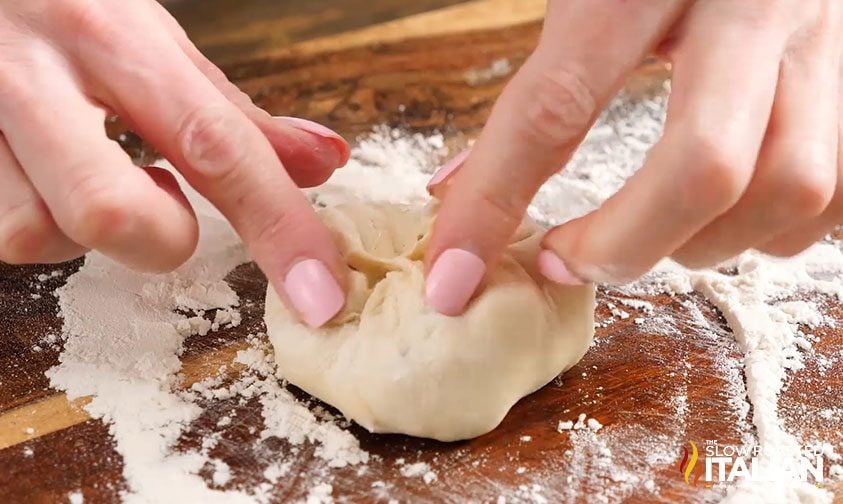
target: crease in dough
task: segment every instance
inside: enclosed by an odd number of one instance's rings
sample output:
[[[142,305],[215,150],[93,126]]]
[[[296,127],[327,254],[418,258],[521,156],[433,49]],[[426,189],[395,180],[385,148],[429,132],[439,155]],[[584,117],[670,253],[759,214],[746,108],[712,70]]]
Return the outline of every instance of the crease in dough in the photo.
[[[563,287],[543,279],[535,264],[543,229],[529,221],[522,223],[505,255],[487,273],[483,287],[462,316],[450,317],[436,313],[424,301],[423,257],[433,217],[433,209],[389,204],[345,204],[320,211],[320,215],[332,233],[351,271],[346,307],[323,328],[310,329],[285,307],[271,287],[267,290],[265,322],[275,353],[279,376],[335,407],[371,432],[398,433],[449,441],[476,437],[495,428],[517,400],[535,391],[580,360],[593,339],[594,286]]]

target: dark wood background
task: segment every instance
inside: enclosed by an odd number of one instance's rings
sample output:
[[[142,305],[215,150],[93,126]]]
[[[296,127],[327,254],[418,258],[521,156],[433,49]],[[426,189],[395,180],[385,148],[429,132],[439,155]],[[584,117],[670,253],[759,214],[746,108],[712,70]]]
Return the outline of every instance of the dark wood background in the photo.
[[[180,22],[194,42],[206,56],[221,65],[235,64],[262,56],[297,42],[361,28],[460,3],[465,0],[418,0],[411,2],[404,0],[310,0],[306,1],[270,0],[164,0],[163,3]]]
[[[440,128],[453,138],[476,134],[507,77],[468,83],[464,73],[506,57],[516,68],[531,51],[539,34],[541,2],[529,0],[486,0],[462,3],[446,0],[403,1],[317,0],[302,2],[264,0],[177,0],[166,3],[201,48],[259,103],[273,113],[306,117],[330,125],[351,140],[375,124],[386,123],[424,131]],[[686,440],[718,439],[723,443],[738,443],[741,439],[729,406],[728,381],[715,363],[722,355],[740,356],[722,316],[698,295],[648,297],[656,306],[656,314],[675,318],[681,337],[663,335],[631,323],[634,316],[597,330],[598,346],[561,379],[518,403],[498,429],[473,441],[445,444],[397,436],[377,436],[352,427],[365,449],[382,457],[361,477],[354,468],[335,471],[334,498],[356,501],[374,501],[371,484],[380,480],[393,485],[389,496],[404,501],[495,501],[500,491],[539,481],[549,502],[568,500],[591,503],[615,482],[587,477],[574,498],[568,477],[600,472],[592,461],[575,462],[564,453],[574,447],[567,435],[556,432],[556,423],[584,411],[604,424],[615,461],[647,460],[648,445],[608,434],[616,426],[676,440],[676,458]],[[68,492],[81,490],[87,502],[115,502],[124,486],[121,456],[116,452],[105,425],[89,418],[79,407],[49,388],[44,372],[56,363],[61,347],[32,350],[45,333],[61,330],[54,296],[33,297],[36,275],[54,270],[55,266],[0,266],[0,502],[65,502]],[[280,480],[272,492],[278,502],[303,498],[313,482],[307,478],[315,464],[311,448],[293,455],[285,443],[268,440],[259,455],[249,448],[255,440],[248,427],[261,427],[260,405],[217,402],[189,429],[179,446],[191,447],[233,408],[238,408],[238,421],[224,431],[224,442],[212,454],[230,464],[234,477],[229,485],[256,483],[270,460],[293,460],[295,477]],[[248,301],[240,328],[215,333],[215,338],[189,338],[183,360],[186,373],[200,378],[209,369],[232,358],[248,333],[260,330],[265,280],[254,265],[244,265],[228,277],[241,299]],[[822,372],[810,360],[806,369],[794,373],[780,400],[788,429],[805,435],[839,433],[839,426],[816,415],[821,409],[841,406],[842,368]],[[673,464],[659,465],[653,477],[661,492],[656,497],[642,487],[627,495],[626,502],[716,502],[721,494],[701,486],[685,485]],[[434,484],[399,476],[393,462],[399,458],[428,462],[440,479]],[[645,64],[628,85],[645,94],[667,76],[663,67]],[[818,355],[837,356],[843,343],[842,331],[827,329],[815,350]],[[687,388],[688,412],[681,424],[672,419],[676,408],[667,401],[681,387]],[[60,266],[65,273],[44,283],[41,292],[59,287],[81,262],[76,261]],[[598,319],[609,317],[607,304],[622,296],[616,291],[600,289]],[[700,308],[709,326],[703,329],[684,315],[683,302]],[[124,146],[137,157],[153,155],[131,134]],[[843,320],[843,308],[821,298],[838,320]],[[111,125],[111,135],[121,132],[120,125]],[[452,10],[421,14],[444,6]],[[23,431],[30,425],[38,427],[31,435]]]

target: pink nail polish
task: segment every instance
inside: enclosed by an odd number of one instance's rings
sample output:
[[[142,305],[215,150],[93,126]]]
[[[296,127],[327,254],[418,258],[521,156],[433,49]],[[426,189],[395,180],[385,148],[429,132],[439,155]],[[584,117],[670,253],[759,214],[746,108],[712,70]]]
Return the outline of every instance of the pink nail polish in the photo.
[[[575,286],[586,284],[571,272],[565,264],[556,254],[549,250],[542,250],[537,257],[537,262],[539,270],[544,277],[558,284]]]
[[[328,269],[321,261],[314,259],[305,259],[295,264],[286,275],[284,282],[284,288],[288,297],[307,325],[314,328],[319,327],[327,322],[342,309],[345,303],[344,293]]]
[[[301,118],[285,116],[276,116],[276,118],[285,122],[292,126],[316,135],[328,138],[342,140],[341,136],[332,130],[321,124]]]
[[[455,248],[446,250],[440,254],[427,276],[425,293],[427,301],[440,313],[451,316],[461,314],[479,285],[486,271],[486,265],[479,257],[465,250]]]
[[[283,122],[295,128],[331,141],[338,152],[340,156],[340,165],[344,165],[348,160],[350,150],[346,141],[339,134],[327,127],[318,123],[301,118],[285,116],[276,116],[275,119]]]
[[[428,183],[427,187],[430,188],[444,181],[447,177],[464,163],[470,153],[470,149],[466,149],[448,161],[436,171]]]

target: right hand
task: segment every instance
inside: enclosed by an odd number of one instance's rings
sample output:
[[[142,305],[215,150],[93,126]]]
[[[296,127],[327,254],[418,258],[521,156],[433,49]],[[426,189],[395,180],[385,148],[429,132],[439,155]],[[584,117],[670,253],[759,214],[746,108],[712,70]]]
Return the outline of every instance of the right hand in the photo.
[[[750,248],[785,257],[800,252],[843,222],[843,130],[840,112],[843,10],[840,0],[550,0],[538,47],[505,87],[470,154],[453,160],[434,175],[429,189],[442,200],[427,251],[426,295],[431,305],[448,316],[463,312],[489,267],[504,250],[540,186],[566,164],[602,110],[646,54],[656,52],[672,63],[672,83],[663,134],[639,169],[620,190],[594,211],[556,227],[546,234],[537,261],[538,268],[550,281],[570,285],[592,282],[616,284],[635,280],[666,256],[692,268],[713,266]]]
[[[154,271],[171,270],[191,256],[199,236],[195,216],[172,174],[157,168],[136,168],[118,145],[107,138],[102,125],[108,113],[115,113],[170,160],[189,182],[229,219],[276,290],[312,326],[322,325],[343,307],[346,269],[330,235],[297,186],[319,185],[348,160],[349,147],[339,135],[317,124],[295,118],[274,118],[256,106],[195,48],[173,18],[154,0],[7,0],[0,3],[0,181],[0,260],[9,263],[46,263],[70,260],[93,248],[135,269]]]

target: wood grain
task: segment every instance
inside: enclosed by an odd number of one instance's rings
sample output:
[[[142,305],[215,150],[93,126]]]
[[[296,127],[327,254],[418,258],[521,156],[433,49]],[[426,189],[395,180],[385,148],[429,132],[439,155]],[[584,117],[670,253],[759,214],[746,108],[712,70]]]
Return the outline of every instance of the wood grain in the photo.
[[[353,30],[460,3],[465,0],[419,0],[412,2],[397,0],[311,0],[304,2],[296,2],[272,0],[249,0],[245,7],[243,0],[170,0],[163,3],[180,22],[190,37],[205,55],[219,64],[235,63],[269,56],[280,48],[288,46],[294,43]]]
[[[0,415],[0,450],[4,449],[29,440],[64,429],[71,426],[87,421],[91,417],[82,409],[90,400],[86,398],[81,398],[70,402],[64,394],[56,394],[37,401],[26,404]]]
[[[547,0],[474,0],[433,11],[413,15],[380,24],[346,32],[336,35],[301,42],[292,47],[276,48],[275,52],[266,55],[281,55],[287,52],[295,52],[299,54],[310,54],[369,45],[377,45],[417,38],[429,38],[457,33],[463,34],[474,31],[491,30],[542,21]]]
[[[666,317],[675,322],[672,333],[632,322],[643,314],[627,308],[632,317],[598,328],[595,345],[577,366],[549,385],[518,403],[497,430],[473,440],[448,444],[393,435],[372,435],[355,426],[350,428],[366,450],[377,456],[361,475],[355,467],[334,471],[334,498],[354,502],[370,502],[380,497],[374,482],[385,482],[389,498],[415,502],[495,501],[500,493],[539,483],[548,502],[594,502],[601,497],[611,502],[716,502],[722,492],[683,482],[675,466],[687,440],[717,439],[724,444],[741,441],[723,362],[740,358],[734,338],[718,312],[698,295],[645,297],[657,307],[647,318]],[[509,74],[477,79],[478,72],[501,60],[517,69],[533,48],[539,32],[540,3],[502,0],[483,0],[364,29],[365,19],[341,26],[358,30],[287,48],[286,41],[318,34],[324,20],[316,7],[312,18],[297,17],[311,7],[299,8],[293,18],[247,20],[248,30],[227,27],[244,11],[204,28],[198,14],[192,29],[237,83],[272,113],[304,116],[331,125],[351,140],[380,122],[418,131],[442,130],[456,144],[477,133]],[[57,363],[62,344],[44,345],[44,336],[61,330],[55,298],[50,293],[81,265],[76,261],[59,266],[63,273],[50,277],[56,266],[0,266],[0,465],[0,502],[62,502],[71,491],[82,490],[86,503],[117,502],[125,485],[122,462],[105,425],[87,416],[50,388],[44,372]],[[223,441],[210,453],[231,465],[233,477],[228,487],[258,484],[268,463],[281,460],[292,462],[291,478],[282,478],[270,491],[278,503],[304,498],[321,466],[309,444],[297,450],[281,439],[258,440],[262,424],[259,404],[253,400],[241,405],[233,400],[205,403],[206,412],[190,426],[179,441],[178,449],[196,448],[222,417],[236,413],[237,421],[222,430]],[[183,364],[188,383],[213,374],[242,347],[247,334],[261,331],[265,280],[254,264],[246,264],[230,274],[228,280],[243,302],[241,327],[186,340]],[[793,374],[780,400],[787,428],[801,434],[838,432],[840,426],[817,415],[824,408],[839,407],[843,373],[838,359],[832,368],[821,370],[815,363]],[[621,485],[600,462],[600,442],[610,449],[618,468],[653,481],[660,494],[647,492],[643,479],[621,494],[612,494]],[[556,430],[558,421],[574,419],[582,411],[606,426],[592,441]],[[646,94],[666,76],[665,67],[648,63],[630,81],[629,88]],[[399,475],[398,459],[427,462],[438,475],[435,485]],[[841,329],[827,329],[816,355],[837,356],[843,343]],[[626,297],[619,291],[600,288],[597,316],[601,321],[610,315],[609,303]],[[136,158],[154,159],[155,153],[130,133],[122,143]],[[256,1],[255,17],[272,17],[282,2]],[[820,298],[835,319],[843,322],[843,310],[836,302]],[[231,3],[220,0],[204,0],[210,14]],[[182,0],[167,6],[187,13],[196,0]],[[671,398],[686,396],[687,412],[680,416]],[[291,30],[288,38],[270,38],[279,25]],[[374,6],[372,12],[398,16],[398,10]],[[117,122],[107,126],[114,136],[126,130]],[[320,404],[294,388],[295,394],[315,406]],[[358,2],[349,2],[346,7],[365,11]],[[697,309],[703,321],[690,315]],[[210,483],[210,470],[201,473]]]

